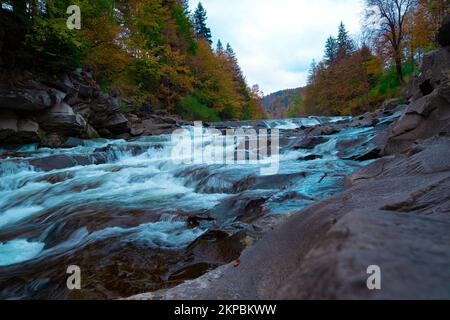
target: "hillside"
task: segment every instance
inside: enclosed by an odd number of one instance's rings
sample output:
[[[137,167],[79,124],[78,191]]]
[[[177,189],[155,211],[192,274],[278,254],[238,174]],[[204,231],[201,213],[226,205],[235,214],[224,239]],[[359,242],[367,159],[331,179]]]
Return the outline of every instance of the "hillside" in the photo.
[[[58,80],[83,67],[90,70],[104,93],[117,93],[123,100],[132,101],[132,107],[122,111],[147,109],[162,110],[177,114],[188,120],[216,121],[230,119],[255,119],[263,117],[259,99],[248,87],[231,44],[213,46],[211,31],[207,24],[207,11],[201,4],[191,13],[186,1],[174,0],[99,1],[91,0],[81,0],[76,7],[80,13],[80,26],[68,28],[67,24],[71,21],[66,11],[71,1],[42,0],[16,1],[2,1],[0,8],[0,85],[21,84],[28,80]]]
[[[283,90],[276,92],[266,96],[262,100],[262,104],[265,109],[268,113],[271,118],[275,119],[279,119],[297,116],[300,112],[300,107],[302,100],[302,96],[305,88],[296,88],[292,89]]]

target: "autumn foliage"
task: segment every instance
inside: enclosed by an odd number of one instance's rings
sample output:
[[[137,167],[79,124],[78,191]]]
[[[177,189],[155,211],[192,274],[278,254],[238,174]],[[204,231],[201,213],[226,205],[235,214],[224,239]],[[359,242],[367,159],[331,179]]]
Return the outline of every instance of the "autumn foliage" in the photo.
[[[382,102],[387,99],[396,98],[403,99],[402,93],[408,84],[408,80],[416,73],[420,73],[420,60],[426,52],[437,48],[435,35],[445,16],[450,13],[450,0],[366,0],[368,22],[365,27],[363,40],[358,44],[350,38],[343,24],[339,27],[338,37],[329,37],[326,43],[324,58],[320,63],[312,63],[308,84],[304,91],[302,102],[298,115],[353,115],[379,108]]]
[[[20,25],[24,33],[14,46],[7,44],[1,55],[3,61],[15,59],[7,68],[24,70],[50,77],[59,75],[87,64],[94,69],[97,80],[105,91],[114,89],[133,99],[137,108],[143,105],[151,105],[153,109],[165,109],[178,113],[188,119],[209,120],[262,118],[264,114],[259,99],[247,85],[230,45],[226,52],[215,50],[211,47],[211,31],[206,25],[206,11],[202,6],[191,16],[185,0],[44,0],[1,1],[0,16],[9,18],[3,27],[12,31]],[[67,7],[74,4],[80,6],[82,14],[82,30],[70,30],[66,27]]]

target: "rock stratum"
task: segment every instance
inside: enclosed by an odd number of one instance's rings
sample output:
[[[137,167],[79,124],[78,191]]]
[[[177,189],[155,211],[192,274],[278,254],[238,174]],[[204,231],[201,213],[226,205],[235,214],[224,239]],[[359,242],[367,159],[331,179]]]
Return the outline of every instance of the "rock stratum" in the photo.
[[[43,147],[64,147],[69,138],[89,139],[104,138],[119,138],[130,139],[134,137],[156,135],[171,132],[187,123],[176,116],[170,115],[165,111],[154,111],[148,104],[136,109],[130,99],[123,97],[115,89],[106,94],[94,79],[91,68],[87,66],[58,78],[35,80],[28,80],[19,85],[0,83],[0,145],[19,145],[36,143]],[[137,110],[130,112],[123,112],[122,110]]]
[[[428,54],[424,60],[423,72],[413,83],[410,105],[403,107],[403,115],[375,137],[367,150],[366,159],[378,159],[346,177],[346,191],[292,214],[286,222],[281,223],[254,245],[244,251],[239,261],[219,268],[195,280],[186,282],[174,288],[135,296],[130,299],[211,299],[215,300],[250,299],[450,299],[450,274],[447,269],[450,264],[450,96],[449,49],[445,47]],[[342,130],[343,124],[328,124],[306,129],[312,137],[307,137],[297,143],[299,148],[311,148],[323,142],[324,136]],[[382,290],[367,290],[368,266],[380,266]],[[385,109],[373,114],[367,114],[345,126],[363,127],[373,125],[381,114],[390,111]]]

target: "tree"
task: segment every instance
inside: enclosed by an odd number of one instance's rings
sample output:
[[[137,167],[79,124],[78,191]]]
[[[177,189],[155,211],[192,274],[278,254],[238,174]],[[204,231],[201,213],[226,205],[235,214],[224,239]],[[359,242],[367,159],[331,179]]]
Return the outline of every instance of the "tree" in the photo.
[[[347,56],[353,52],[354,50],[354,45],[353,41],[350,37],[348,32],[343,22],[342,21],[339,27],[337,41],[337,54],[339,59]]]
[[[206,22],[207,18],[207,13],[203,6],[201,2],[199,2],[198,6],[194,13],[193,17],[194,27],[197,38],[202,38],[209,42],[211,45],[212,43],[212,38],[211,31],[207,26]]]
[[[189,0],[180,0],[180,5],[182,8],[185,14],[188,15],[190,14],[189,4]]]
[[[327,40],[325,48],[325,60],[329,66],[330,65],[332,64],[336,61],[339,50],[338,42],[337,41],[335,37],[330,36]]]
[[[375,28],[376,33],[380,36],[385,38],[386,42],[390,44],[392,50],[391,57],[395,64],[397,76],[400,82],[404,83],[404,79],[402,70],[403,48],[403,43],[405,39],[405,22],[408,15],[416,4],[416,0],[366,0],[367,10],[366,19],[368,19]]]
[[[219,39],[216,46],[216,54],[220,56],[224,54],[224,48],[222,43],[220,39]]]
[[[230,63],[232,65],[235,76],[238,79],[245,82],[244,76],[242,70],[239,65],[238,60],[234,51],[229,43],[227,43],[227,45],[225,53],[227,59]]]
[[[311,63],[308,75],[308,81],[307,79],[308,84],[310,84],[314,82],[315,80],[317,68],[318,66],[314,58],[313,61]]]

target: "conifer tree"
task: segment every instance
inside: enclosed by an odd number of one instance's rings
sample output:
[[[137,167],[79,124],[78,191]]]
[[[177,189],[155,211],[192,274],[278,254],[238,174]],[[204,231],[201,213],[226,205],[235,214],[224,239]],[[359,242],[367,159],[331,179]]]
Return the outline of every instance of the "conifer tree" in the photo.
[[[228,60],[232,65],[235,72],[236,77],[240,80],[245,82],[243,73],[239,65],[238,60],[234,51],[229,43],[227,43],[227,45],[225,53]]]
[[[180,0],[180,4],[185,14],[188,15],[190,14],[189,4],[189,0]]]
[[[200,1],[197,8],[194,13],[193,18],[194,27],[197,38],[202,38],[209,42],[211,45],[212,43],[212,37],[210,28],[208,28],[206,23],[207,17],[207,13],[203,6],[201,2]]]
[[[224,53],[224,48],[222,43],[220,39],[219,39],[216,46],[216,54],[219,55],[223,55]]]
[[[338,43],[335,37],[330,36],[327,40],[325,48],[325,60],[328,65],[332,65],[336,60],[338,55],[339,49]]]
[[[338,33],[337,42],[338,50],[338,54],[339,58],[341,58],[347,56],[354,51],[354,44],[352,40],[349,35],[349,32],[347,31],[345,26],[343,22],[341,22]]]

